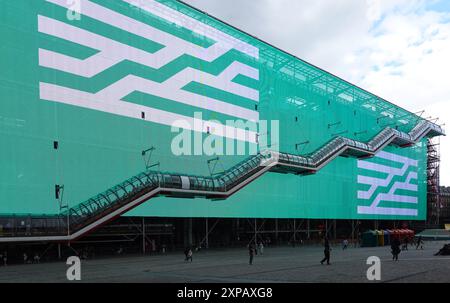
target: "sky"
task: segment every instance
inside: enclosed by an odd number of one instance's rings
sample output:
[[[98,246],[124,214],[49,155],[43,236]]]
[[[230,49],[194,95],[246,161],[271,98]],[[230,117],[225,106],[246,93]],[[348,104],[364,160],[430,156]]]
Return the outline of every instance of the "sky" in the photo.
[[[210,14],[299,57],[392,102],[413,112],[425,110],[423,117],[439,117],[438,124],[446,124],[445,128],[450,135],[450,0],[259,0],[183,0],[186,2]],[[441,162],[441,185],[450,186],[450,138],[443,136],[440,140]]]

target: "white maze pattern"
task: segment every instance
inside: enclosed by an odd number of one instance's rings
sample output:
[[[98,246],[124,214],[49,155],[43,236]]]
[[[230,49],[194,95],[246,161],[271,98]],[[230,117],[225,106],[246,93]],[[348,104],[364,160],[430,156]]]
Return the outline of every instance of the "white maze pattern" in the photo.
[[[256,59],[260,58],[257,48],[174,10],[153,0],[138,1],[122,0],[130,4],[216,41],[212,46],[204,48],[88,0],[80,0],[80,14],[84,15],[165,46],[155,53],[147,52],[78,27],[75,22],[69,24],[42,15],[38,15],[38,30],[43,33],[98,50],[96,54],[83,60],[45,49],[39,49],[39,65],[90,79],[121,62],[127,60],[152,68],[159,69],[182,55],[187,54],[209,62],[218,58],[230,50],[235,49]],[[171,126],[181,119],[185,128],[206,133],[208,129],[216,129],[215,135],[256,143],[256,133],[232,127],[224,127],[212,122],[200,120],[170,112],[128,102],[122,101],[124,97],[135,91],[141,92],[185,104],[228,115],[240,119],[258,122],[259,112],[181,89],[193,81],[236,95],[241,96],[259,103],[259,91],[231,81],[238,75],[243,75],[259,81],[259,70],[235,60],[217,76],[189,67],[174,75],[162,83],[156,82],[133,75],[128,75],[95,93],[86,92],[48,83],[40,82],[40,99],[78,106],[134,118],[141,119],[141,112],[145,113],[146,120]],[[56,5],[69,9],[71,5],[65,0],[46,0]]]
[[[414,180],[417,180],[418,176],[417,171],[418,165],[418,161],[413,159],[386,152],[379,152],[375,157],[402,164],[401,168],[392,167],[364,160],[358,160],[357,164],[360,172],[367,171],[372,171],[387,174],[385,179],[381,178],[371,177],[363,175],[358,175],[358,184],[370,185],[370,188],[366,191],[359,190],[357,194],[359,199],[365,200],[371,202],[370,206],[358,206],[357,210],[358,214],[371,215],[388,215],[411,216],[418,216],[417,205],[418,207],[418,185],[410,183]],[[382,201],[403,203],[413,206],[415,204],[416,208],[378,207]],[[395,182],[391,185],[393,179],[397,176],[405,178],[405,182]],[[395,192],[398,190],[407,190],[411,195],[402,195]],[[386,193],[380,193],[376,196],[375,193],[380,188],[388,192]]]

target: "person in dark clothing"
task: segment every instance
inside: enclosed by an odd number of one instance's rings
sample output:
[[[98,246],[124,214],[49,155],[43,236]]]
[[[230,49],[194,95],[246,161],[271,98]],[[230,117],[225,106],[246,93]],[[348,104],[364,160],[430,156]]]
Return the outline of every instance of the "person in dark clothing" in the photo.
[[[403,250],[408,250],[408,246],[409,240],[407,236],[404,238],[404,241]]]
[[[326,237],[324,241],[324,258],[320,263],[323,265],[324,262],[327,261],[327,265],[330,265],[330,250],[331,250],[328,238]]]
[[[398,261],[398,256],[401,251],[400,246],[401,244],[399,239],[397,238],[396,238],[392,241],[391,246],[391,252],[393,256],[393,260]]]
[[[3,260],[4,266],[7,266],[7,259],[8,261],[7,255],[7,251],[4,251],[2,257],[3,255]]]
[[[188,261],[192,262],[192,257],[193,253],[191,248],[189,247],[187,247],[184,252],[185,256],[185,262],[189,262]]]
[[[189,248],[187,256],[187,261],[190,261],[192,264],[193,258],[193,252],[191,248]]]
[[[249,265],[252,265],[253,264],[253,260],[255,253],[256,249],[254,248],[253,244],[250,244],[249,247]]]
[[[446,244],[435,254],[434,255],[434,256],[443,255],[450,255],[450,244]]]
[[[346,250],[348,247],[349,242],[348,241],[346,238],[343,242],[342,247],[343,250]]]
[[[416,246],[416,250],[420,247],[422,251],[423,249],[423,243],[422,236],[419,236],[417,240]]]

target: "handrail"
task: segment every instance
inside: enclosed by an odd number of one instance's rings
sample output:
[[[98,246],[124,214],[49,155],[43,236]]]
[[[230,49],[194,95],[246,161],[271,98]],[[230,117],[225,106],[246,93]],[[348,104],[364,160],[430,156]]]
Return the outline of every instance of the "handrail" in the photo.
[[[362,157],[372,156],[389,144],[394,144],[400,146],[408,146],[417,142],[426,136],[445,135],[441,127],[424,119],[419,123],[407,134],[387,126],[368,142],[362,142],[339,136],[328,142],[314,152],[304,156],[266,150],[248,158],[219,174],[214,177],[208,176],[194,176],[154,171],[143,172],[126,180],[63,212],[58,216],[53,215],[45,216],[28,216],[24,217],[13,215],[6,217],[13,223],[14,231],[10,236],[6,230],[6,234],[0,235],[0,242],[42,241],[73,241],[110,220],[126,212],[153,197],[162,194],[181,197],[204,197],[212,199],[225,199],[266,172],[270,171],[301,174],[307,174],[317,171],[338,156],[343,155]],[[30,224],[16,224],[22,220],[28,220]],[[16,226],[21,226],[18,232]]]

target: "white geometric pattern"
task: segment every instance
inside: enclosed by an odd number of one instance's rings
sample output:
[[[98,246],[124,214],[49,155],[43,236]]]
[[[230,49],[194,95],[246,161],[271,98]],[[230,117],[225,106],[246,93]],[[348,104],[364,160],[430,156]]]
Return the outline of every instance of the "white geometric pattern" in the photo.
[[[358,160],[357,164],[359,169],[379,172],[387,174],[386,178],[380,178],[358,175],[358,184],[370,185],[370,188],[366,191],[359,190],[357,193],[359,199],[372,201],[370,206],[358,206],[357,211],[358,214],[373,215],[389,215],[414,216],[418,216],[418,210],[411,208],[379,207],[380,202],[384,201],[391,202],[406,203],[412,205],[418,205],[418,196],[417,198],[418,186],[410,183],[414,180],[417,180],[418,176],[417,171],[418,161],[413,159],[386,152],[379,152],[375,157],[403,164],[400,168],[393,167],[362,160]],[[403,182],[394,182],[390,188],[388,188],[395,176],[399,176],[407,179]],[[396,190],[404,190],[409,191],[412,195],[406,195],[396,194]],[[388,193],[380,193],[374,197],[374,194],[379,188],[388,189]],[[410,167],[416,168],[416,171],[410,171],[406,177],[405,175]]]
[[[39,49],[39,65],[87,78],[91,78],[121,62],[127,60],[156,69],[159,69],[182,55],[187,54],[209,62],[218,58],[230,50],[235,49],[255,58],[260,58],[258,49],[248,44],[152,0],[140,1],[125,1],[186,28],[215,40],[217,42],[206,48],[202,47],[97,4],[88,0],[80,0],[80,14],[82,14],[165,46],[153,54],[100,35],[45,16],[38,15],[38,30],[43,33],[98,50],[97,53],[85,59],[80,59],[45,49]],[[150,113],[145,116],[145,120],[172,126],[175,119],[187,121],[191,126],[196,122],[193,118],[123,101],[124,97],[135,91],[137,91],[246,120],[258,121],[260,115],[257,111],[187,91],[181,88],[194,81],[236,95],[259,102],[259,91],[231,81],[239,74],[259,81],[259,70],[235,60],[217,76],[192,68],[188,67],[161,83],[156,82],[133,75],[128,75],[95,93],[91,93],[47,83],[40,83],[40,95],[41,99],[74,105],[140,119],[141,111]],[[243,132],[234,128],[223,135],[231,138],[255,143],[256,133],[248,131]],[[70,4],[65,0],[46,0],[69,10]],[[207,132],[206,124],[213,125],[209,122],[203,121],[204,126],[200,127],[201,131]]]

